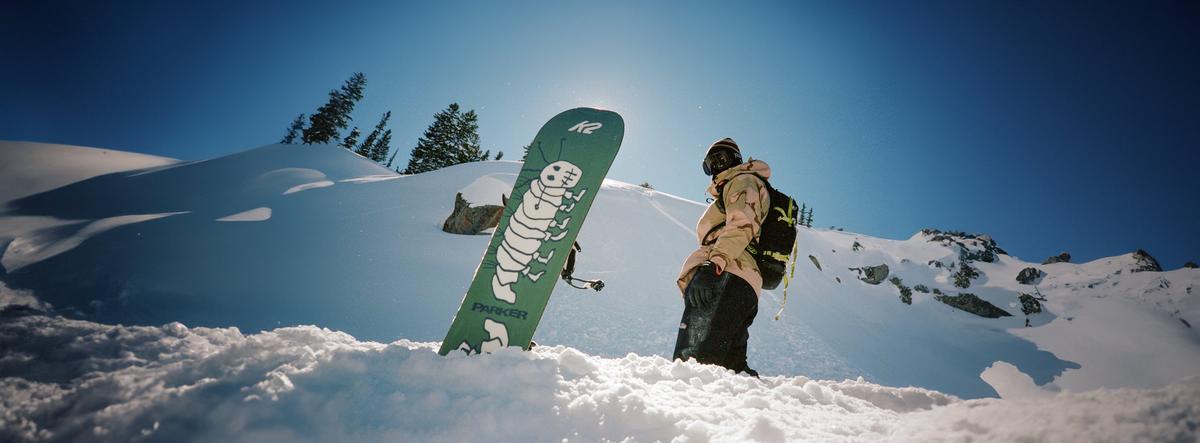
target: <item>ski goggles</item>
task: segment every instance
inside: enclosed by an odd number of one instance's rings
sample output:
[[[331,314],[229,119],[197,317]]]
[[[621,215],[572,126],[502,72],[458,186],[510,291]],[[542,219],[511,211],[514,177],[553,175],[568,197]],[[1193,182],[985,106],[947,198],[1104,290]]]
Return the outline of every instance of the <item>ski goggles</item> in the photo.
[[[742,159],[739,153],[730,149],[717,149],[706,156],[702,164],[704,173],[711,176],[742,163]]]

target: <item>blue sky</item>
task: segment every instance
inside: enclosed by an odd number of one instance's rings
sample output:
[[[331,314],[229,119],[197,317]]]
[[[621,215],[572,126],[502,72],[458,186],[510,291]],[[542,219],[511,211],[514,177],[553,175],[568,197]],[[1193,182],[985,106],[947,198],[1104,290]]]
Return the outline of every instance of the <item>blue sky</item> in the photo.
[[[113,148],[187,159],[210,158],[278,141],[293,116],[313,110],[355,70],[368,75],[366,98],[356,110],[355,125],[368,128],[388,109],[401,164],[434,113],[454,101],[479,112],[483,147],[514,157],[548,117],[573,106],[595,106],[616,110],[626,118],[625,144],[609,176],[701,201],[706,182],[698,164],[705,145],[724,136],[736,138],[747,155],[766,160],[776,170],[773,184],[814,207],[816,223],[889,238],[906,238],[924,226],[989,233],[1011,253],[1032,261],[1067,249],[1080,261],[1146,248],[1169,269],[1200,258],[1198,166],[1200,162],[1200,44],[1195,31],[1200,5],[1191,1],[1127,4],[1024,2],[685,2],[355,2],[349,3],[215,2],[4,2],[0,16],[0,139],[41,141]]]

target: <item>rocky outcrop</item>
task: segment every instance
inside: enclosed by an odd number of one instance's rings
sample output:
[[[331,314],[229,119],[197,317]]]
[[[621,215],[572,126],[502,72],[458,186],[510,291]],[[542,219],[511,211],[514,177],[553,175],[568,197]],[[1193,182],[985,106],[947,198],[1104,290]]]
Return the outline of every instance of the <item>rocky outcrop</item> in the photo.
[[[904,303],[908,305],[912,305],[912,290],[907,286],[903,284],[902,280],[898,277],[894,276],[889,281],[900,290],[900,300]]]
[[[959,295],[953,296],[945,295],[935,296],[935,299],[947,305],[973,314],[981,317],[990,318],[997,318],[1011,316],[1011,314],[982,299],[971,293],[960,293]]]
[[[869,266],[861,268],[847,268],[850,270],[858,272],[860,280],[869,284],[876,285],[886,280],[889,274],[889,267],[885,264],[874,266]]]
[[[966,288],[970,287],[972,279],[980,277],[978,271],[972,267],[965,261],[960,264],[960,269],[954,275],[954,285],[961,288]]]
[[[1019,272],[1015,280],[1022,284],[1035,284],[1046,274],[1042,271],[1033,267],[1027,267]]]
[[[462,193],[458,193],[455,198],[454,209],[443,225],[442,230],[448,233],[470,235],[478,234],[487,229],[497,226],[503,214],[504,206],[490,205],[472,206],[462,197]],[[507,202],[502,195],[502,202]]]
[[[1043,265],[1057,263],[1069,263],[1071,259],[1071,255],[1065,251],[1056,256],[1049,256],[1046,260],[1042,262]]]
[[[818,270],[819,271],[823,270],[818,260],[815,256],[811,255],[807,256],[810,260]]]
[[[1155,259],[1142,249],[1138,249],[1133,255],[1133,257],[1136,262],[1136,266],[1130,272],[1144,272],[1148,271],[1157,272],[1162,272],[1162,269],[1156,259]]]
[[[1019,298],[1022,307],[1022,311],[1025,315],[1029,315],[1039,313],[1042,311],[1041,305],[1037,298],[1029,294],[1020,293]]]
[[[929,242],[940,242],[946,247],[957,246],[960,261],[972,261],[995,262],[997,254],[1007,254],[988,234],[971,234],[960,231],[943,231],[928,228],[920,230],[922,234],[928,237]]]

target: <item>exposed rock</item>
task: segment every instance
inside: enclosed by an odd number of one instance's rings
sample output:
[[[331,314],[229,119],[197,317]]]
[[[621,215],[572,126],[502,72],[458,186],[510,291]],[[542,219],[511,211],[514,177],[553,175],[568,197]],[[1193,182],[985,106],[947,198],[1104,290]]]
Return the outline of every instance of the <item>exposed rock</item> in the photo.
[[[908,305],[912,305],[912,290],[908,287],[902,283],[902,281],[899,277],[893,276],[889,281],[894,285],[900,290],[900,300],[904,303]]]
[[[922,284],[915,285],[912,289],[918,292],[925,293],[929,293],[930,291],[928,287]]]
[[[929,242],[941,242],[945,247],[957,246],[959,253],[960,261],[975,261],[994,262],[997,254],[1007,254],[988,234],[971,234],[960,231],[943,231],[927,228],[920,231],[927,236]]]
[[[860,276],[859,279],[869,284],[876,285],[887,279],[889,272],[889,267],[885,264],[874,266],[870,266],[862,268],[847,268],[850,270],[858,272]]]
[[[1042,309],[1040,302],[1033,296],[1029,294],[1020,293],[1019,298],[1022,308],[1022,312],[1026,315],[1040,313]]]
[[[815,267],[821,272],[822,268],[818,260],[815,256],[811,255],[808,256],[808,257]]]
[[[852,250],[854,251],[858,251],[865,248],[857,241],[855,241],[852,245]]]
[[[986,318],[997,318],[1011,316],[1009,313],[982,299],[971,293],[960,293],[959,295],[953,296],[943,295],[939,296],[935,296],[935,299],[952,307]]]
[[[941,262],[937,260],[930,260],[928,263],[929,266],[936,268],[942,268],[946,266]]]
[[[1191,324],[1186,320],[1182,318],[1179,318],[1179,319],[1186,327],[1191,328],[1192,328]]]
[[[503,214],[504,206],[492,205],[483,205],[473,207],[462,197],[462,193],[456,193],[454,209],[448,218],[444,222],[442,230],[446,232],[455,234],[474,235],[486,230],[497,226]],[[507,199],[502,195],[502,202],[506,203]]]
[[[1143,249],[1139,249],[1133,254],[1133,258],[1137,261],[1137,267],[1131,270],[1131,272],[1143,272],[1147,271],[1158,272],[1162,272],[1162,269],[1158,262]]]
[[[1033,267],[1028,267],[1019,272],[1015,280],[1022,284],[1035,284],[1046,274],[1042,271]]]
[[[1192,261],[1189,261],[1185,263],[1183,267],[1186,268],[1191,269],[1195,269],[1200,268],[1196,263]]]
[[[1071,257],[1069,253],[1064,251],[1057,256],[1051,256],[1046,259],[1042,264],[1065,263],[1070,263]]]
[[[937,295],[941,295],[944,293],[938,288],[933,288],[932,291],[933,294]]]
[[[968,288],[971,284],[971,279],[977,278],[979,275],[978,271],[971,267],[965,260],[961,265],[959,271],[954,274],[955,286],[962,288]]]

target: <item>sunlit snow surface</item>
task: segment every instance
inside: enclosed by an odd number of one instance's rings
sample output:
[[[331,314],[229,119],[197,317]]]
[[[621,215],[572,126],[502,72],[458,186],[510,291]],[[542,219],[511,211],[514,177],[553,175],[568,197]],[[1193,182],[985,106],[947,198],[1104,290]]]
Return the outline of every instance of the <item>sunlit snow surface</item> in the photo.
[[[697,365],[668,362],[682,306],[674,280],[682,259],[695,247],[694,225],[703,204],[607,179],[579,237],[578,276],[606,280],[600,293],[558,286],[535,338],[542,345],[532,353],[504,352],[485,358],[437,358],[430,349],[444,335],[490,236],[458,236],[439,231],[458,191],[474,202],[497,204],[515,180],[517,162],[472,163],[414,176],[400,176],[337,147],[275,145],[197,163],[154,163],[132,154],[125,169],[110,161],[97,170],[41,177],[0,213],[0,310],[0,440],[210,440],[277,441],[476,440],[489,436],[518,441],[673,440],[959,440],[1193,440],[1199,423],[1196,373],[1200,363],[1200,335],[1184,323],[1200,324],[1200,270],[1134,273],[1130,253],[1083,264],[1040,265],[1002,254],[995,263],[975,263],[981,274],[966,291],[955,287],[950,272],[927,263],[958,261],[958,251],[919,233],[906,240],[881,239],[849,232],[802,229],[796,272],[780,322],[771,318],[782,302],[782,290],[765,292],[750,338],[750,364],[766,376],[762,382]],[[970,292],[1015,315],[999,319],[976,318],[915,291],[912,306],[901,303],[896,286],[863,284],[849,268],[885,264],[910,287],[920,284],[949,293]],[[1025,323],[1016,294],[1036,290],[1013,279],[1027,265],[1049,273],[1038,285],[1045,309]],[[50,162],[78,152],[45,144],[35,158]],[[0,142],[0,161],[16,151]],[[20,178],[5,177],[5,186],[21,186]]]
[[[309,326],[291,327],[246,336],[235,328],[188,328],[176,322],[157,327],[124,327],[38,316],[16,316],[9,312],[0,324],[2,358],[0,441],[229,441],[233,442],[466,441],[795,441],[892,440],[915,441],[1187,441],[1194,438],[1200,413],[1200,379],[1193,378],[1151,390],[1098,390],[1022,400],[964,400],[926,389],[885,387],[860,380],[830,381],[778,375],[757,380],[704,365],[669,361],[657,356],[594,357],[567,347],[537,347],[531,353],[508,349],[486,357],[437,356],[435,343],[399,341],[388,344],[359,341],[347,334]]]

